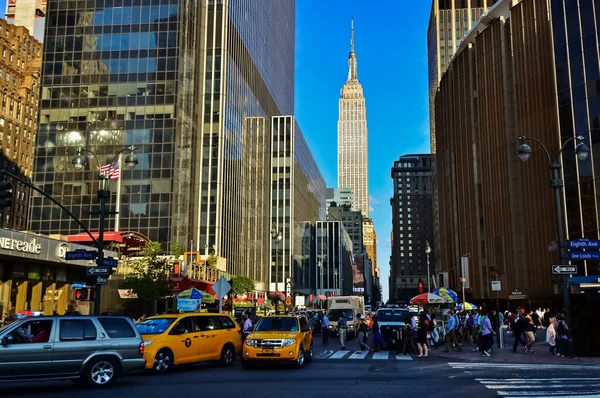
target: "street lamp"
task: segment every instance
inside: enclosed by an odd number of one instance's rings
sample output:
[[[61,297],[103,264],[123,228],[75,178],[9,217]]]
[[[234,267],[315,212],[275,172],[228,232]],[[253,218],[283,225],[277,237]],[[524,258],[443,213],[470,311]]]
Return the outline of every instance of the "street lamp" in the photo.
[[[530,158],[532,149],[525,141],[533,141],[539,144],[545,151],[548,159],[551,177],[550,186],[554,189],[556,202],[557,211],[559,258],[561,265],[566,259],[564,248],[564,225],[561,201],[562,197],[561,191],[564,185],[560,172],[562,167],[560,163],[560,157],[566,147],[566,145],[572,141],[576,141],[575,150],[574,152],[577,156],[578,160],[582,161],[586,160],[589,155],[590,151],[589,147],[583,142],[584,137],[580,135],[566,140],[560,148],[557,161],[553,163],[550,153],[544,144],[539,140],[532,137],[522,136],[518,138],[519,142],[517,153],[520,159],[525,162]],[[568,325],[570,320],[568,278],[568,275],[563,275],[563,304]]]
[[[428,241],[426,241],[425,244],[425,251],[427,259],[427,285],[428,293],[432,292],[431,291],[430,286],[431,279],[430,276],[430,257],[431,249]]]
[[[317,264],[320,271],[320,284],[321,294],[324,294],[324,289],[323,270],[323,264],[322,260],[318,260],[318,262]]]
[[[465,296],[465,290],[466,278],[462,277],[460,280],[462,287],[462,293],[463,311],[466,303]]]
[[[337,267],[336,269],[335,267],[334,274],[335,277],[334,282],[334,289],[336,290],[336,294],[337,294],[337,290],[339,286],[338,273]]]
[[[277,225],[273,222],[271,232],[271,236],[276,245],[275,258],[275,266],[276,270],[278,268],[279,248],[279,244],[283,238],[282,230],[281,228],[277,229]],[[275,312],[277,315],[278,311],[277,304],[276,305]],[[278,282],[275,283],[276,289],[274,290],[277,290]],[[265,306],[265,316],[266,314],[266,304]],[[277,271],[274,275],[278,275]],[[283,282],[285,286],[285,281],[283,281]]]
[[[99,175],[100,185],[97,195],[100,202],[100,208],[98,212],[99,216],[99,227],[97,243],[97,256],[96,265],[100,267],[104,266],[104,225],[105,217],[108,213],[106,210],[106,202],[110,197],[110,192],[108,188],[108,183],[110,180],[110,174],[101,172]],[[77,154],[72,160],[72,164],[75,170],[79,171],[83,170],[86,163],[83,153],[90,153],[95,159],[100,169],[101,165],[95,153],[90,150],[78,147]],[[133,153],[137,149],[133,145],[120,151],[115,155],[111,164],[116,162],[120,155],[126,151],[132,151],[127,156],[125,160],[127,167],[131,169],[135,168],[138,163],[137,156]],[[96,296],[94,310],[94,315],[100,315],[101,291],[101,285],[97,283],[96,290]]]

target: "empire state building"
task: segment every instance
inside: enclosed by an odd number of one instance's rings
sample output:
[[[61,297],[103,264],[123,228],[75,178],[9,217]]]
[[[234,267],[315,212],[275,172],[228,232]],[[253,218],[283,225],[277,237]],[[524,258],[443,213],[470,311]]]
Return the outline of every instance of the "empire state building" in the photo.
[[[365,100],[362,87],[357,77],[357,60],[354,45],[354,24],[352,21],[352,28],[351,49],[348,62],[348,78],[342,89],[339,104],[338,135],[338,188],[352,188],[354,195],[354,210],[360,210],[365,217],[369,217],[368,156],[368,137]]]

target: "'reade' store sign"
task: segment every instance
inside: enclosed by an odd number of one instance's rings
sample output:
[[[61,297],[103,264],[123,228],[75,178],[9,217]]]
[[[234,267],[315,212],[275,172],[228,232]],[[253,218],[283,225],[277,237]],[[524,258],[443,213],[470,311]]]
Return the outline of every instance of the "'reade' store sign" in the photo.
[[[0,248],[7,250],[39,255],[42,251],[42,247],[40,243],[34,238],[28,241],[8,238],[9,237],[0,237]]]

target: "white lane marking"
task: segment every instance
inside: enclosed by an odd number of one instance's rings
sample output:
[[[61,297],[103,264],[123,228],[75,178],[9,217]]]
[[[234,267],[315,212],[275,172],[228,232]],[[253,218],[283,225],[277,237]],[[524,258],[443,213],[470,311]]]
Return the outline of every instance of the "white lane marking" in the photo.
[[[413,360],[413,358],[409,355],[396,355],[396,360]]]
[[[448,363],[448,365],[456,369],[471,369],[492,368],[529,369],[542,370],[546,369],[551,370],[596,370],[600,369],[600,366],[596,365],[585,365],[555,364],[511,364],[489,363],[476,362],[478,363]]]
[[[560,388],[596,388],[600,387],[600,384],[555,384],[547,385],[549,384],[539,385],[515,385],[499,384],[495,385],[489,384],[484,384],[486,388],[491,389],[524,389],[522,388],[531,389],[540,389],[553,388],[551,389]]]
[[[357,352],[353,352],[355,353],[350,356],[350,359],[365,359],[368,353],[367,351],[360,352],[360,354],[357,350]]]
[[[335,352],[332,350],[327,350],[323,352],[316,356],[316,359],[323,359],[327,358]]]
[[[351,351],[345,350],[341,350],[334,353],[334,354],[329,357],[329,359],[341,359],[345,357]]]
[[[558,378],[546,379],[542,378],[522,379],[514,379],[516,378],[508,379],[510,378],[504,379],[488,379],[478,378],[474,380],[484,383],[501,383],[505,382],[522,383],[527,384],[531,382],[535,382],[554,383],[566,381],[595,381],[600,382],[600,378]]]
[[[373,355],[372,359],[375,360],[388,360],[389,358],[389,352],[375,352]]]
[[[548,397],[552,397],[554,398],[558,397],[583,398],[596,398],[600,397],[600,390],[594,389],[596,390],[586,390],[570,391],[568,394],[564,391],[559,392],[543,391],[535,392],[545,395],[535,395],[536,398]],[[531,397],[532,395],[531,391],[501,391],[497,391],[498,395],[505,396],[526,396]]]

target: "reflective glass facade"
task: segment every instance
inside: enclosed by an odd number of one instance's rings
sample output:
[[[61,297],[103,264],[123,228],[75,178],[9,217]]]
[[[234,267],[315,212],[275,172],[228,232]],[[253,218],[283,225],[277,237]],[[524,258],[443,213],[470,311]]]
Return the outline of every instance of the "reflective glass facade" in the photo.
[[[240,0],[201,0],[201,41],[207,45],[201,49],[198,73],[202,79],[200,90],[201,100],[201,122],[195,144],[193,208],[199,211],[192,221],[193,248],[203,255],[214,249],[217,255],[227,260],[227,271],[237,275],[247,275],[265,283],[257,285],[259,289],[266,290],[269,277],[264,267],[269,261],[269,238],[271,226],[268,205],[271,191],[263,189],[270,185],[270,170],[271,144],[269,127],[271,116],[293,113],[295,14],[295,1],[264,0],[259,2]]]
[[[314,267],[314,236],[313,229],[316,221],[325,219],[326,197],[326,185],[299,127],[292,115],[272,118],[272,148],[271,173],[272,183],[271,212],[272,222],[276,229],[282,232],[283,239],[278,242],[274,240],[271,248],[272,262],[270,280],[270,290],[285,290],[285,279],[292,276],[294,283],[295,294],[309,294],[313,292],[314,284],[314,275],[311,271]]]
[[[98,229],[98,217],[89,214],[97,200],[99,166],[109,164],[117,152],[129,145],[136,145],[139,163],[134,170],[122,169],[120,180],[111,183],[111,204],[115,206],[117,185],[121,188],[120,231],[134,230],[164,244],[174,241],[184,243],[189,237],[191,142],[196,130],[195,109],[196,68],[198,12],[195,2],[178,0],[113,0],[109,1],[49,0],[47,6],[40,113],[34,176],[35,183],[64,204],[93,231]],[[31,230],[44,234],[59,233],[66,234],[79,233],[79,227],[56,207],[40,196],[34,196],[32,205]],[[84,171],[76,171],[70,162],[79,146],[93,152],[96,156],[89,156]],[[108,230],[115,230],[115,219],[110,218]]]
[[[551,9],[556,69],[556,82],[561,142],[577,136],[584,136],[586,143],[590,143],[590,157],[585,161],[577,161],[572,143],[568,145],[562,155],[565,189],[565,205],[568,239],[588,238],[595,239],[599,238],[598,213],[600,199],[597,185],[600,174],[600,77],[598,37],[600,30],[600,1],[588,0],[551,0]],[[589,261],[578,267],[592,276],[600,273],[599,263]]]
[[[317,295],[322,294],[330,296],[334,293],[336,295],[353,295],[353,265],[352,242],[345,229],[340,221],[318,221],[316,224],[315,239],[316,255],[314,271],[316,283],[315,289]]]

